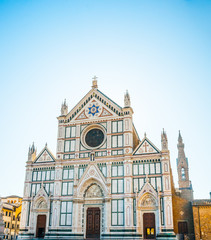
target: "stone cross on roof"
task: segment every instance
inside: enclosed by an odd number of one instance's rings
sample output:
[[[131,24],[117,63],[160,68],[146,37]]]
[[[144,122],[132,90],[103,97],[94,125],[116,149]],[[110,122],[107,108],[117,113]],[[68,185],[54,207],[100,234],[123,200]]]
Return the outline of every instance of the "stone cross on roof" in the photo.
[[[97,89],[98,88],[97,81],[97,77],[95,76],[91,79],[93,79],[92,83],[92,87],[93,89]]]

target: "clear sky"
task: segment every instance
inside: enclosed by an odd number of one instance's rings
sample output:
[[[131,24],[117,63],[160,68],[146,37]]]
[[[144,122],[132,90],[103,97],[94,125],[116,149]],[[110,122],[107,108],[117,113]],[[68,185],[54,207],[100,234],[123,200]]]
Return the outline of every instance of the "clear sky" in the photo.
[[[17,0],[0,0],[0,106],[1,110],[0,127],[0,147],[1,151],[0,166],[0,196],[14,194],[23,195],[25,168],[29,146],[34,141],[39,153],[47,142],[52,152],[56,154],[57,121],[56,117],[59,116],[61,103],[66,98],[70,110],[90,89],[93,76],[97,74],[99,89],[123,107],[123,96],[127,88],[129,92],[134,112],[134,123],[141,139],[145,131],[150,140],[159,148],[162,128],[166,130],[168,139],[175,185],[177,185],[176,163],[178,130],[180,130],[185,144],[185,152],[189,160],[190,176],[193,185],[195,198],[208,198],[211,190],[211,157],[210,153],[211,145],[211,16],[211,1],[196,0],[49,0]]]

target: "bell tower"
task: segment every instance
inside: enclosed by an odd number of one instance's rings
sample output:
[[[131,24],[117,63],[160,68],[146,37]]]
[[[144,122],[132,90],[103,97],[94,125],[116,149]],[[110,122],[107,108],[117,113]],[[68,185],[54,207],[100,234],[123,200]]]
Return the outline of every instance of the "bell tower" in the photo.
[[[182,137],[180,132],[179,130],[178,145],[177,143],[178,152],[177,165],[178,179],[179,189],[181,192],[181,197],[182,197],[190,201],[193,200],[193,191],[191,182],[189,179],[189,171],[188,162],[188,158],[186,158],[184,149],[184,145]]]

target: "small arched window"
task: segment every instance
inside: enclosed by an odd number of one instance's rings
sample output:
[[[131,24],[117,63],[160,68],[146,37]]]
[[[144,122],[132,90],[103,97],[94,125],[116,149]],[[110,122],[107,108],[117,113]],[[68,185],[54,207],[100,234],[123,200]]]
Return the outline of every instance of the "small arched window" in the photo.
[[[185,180],[186,176],[185,178],[185,169],[183,168],[181,168],[181,172],[182,180]]]

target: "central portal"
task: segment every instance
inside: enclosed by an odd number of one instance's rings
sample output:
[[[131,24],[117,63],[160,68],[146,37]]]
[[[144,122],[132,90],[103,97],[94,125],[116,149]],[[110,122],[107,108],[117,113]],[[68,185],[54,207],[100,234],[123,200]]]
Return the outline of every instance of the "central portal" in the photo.
[[[88,208],[87,210],[86,227],[86,238],[100,238],[100,209],[98,208]]]

